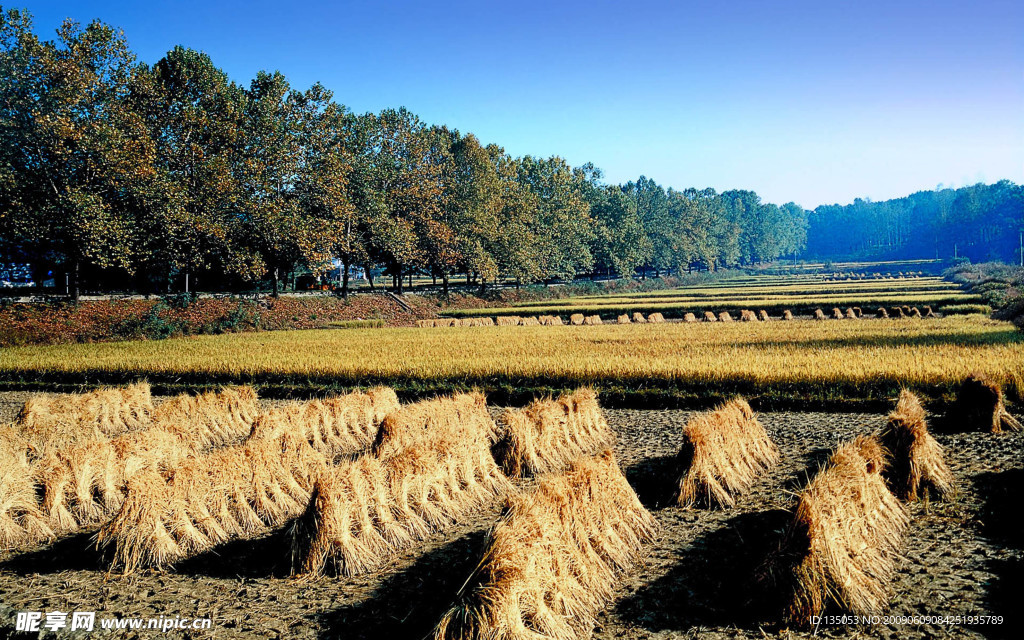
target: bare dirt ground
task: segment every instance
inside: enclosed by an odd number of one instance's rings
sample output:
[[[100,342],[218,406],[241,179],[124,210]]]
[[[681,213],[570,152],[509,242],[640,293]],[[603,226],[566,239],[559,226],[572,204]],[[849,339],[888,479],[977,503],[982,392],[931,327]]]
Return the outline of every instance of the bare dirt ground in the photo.
[[[682,411],[609,410],[606,415],[620,437],[616,453],[631,482],[663,527],[659,539],[648,548],[646,563],[620,581],[613,604],[599,617],[595,639],[808,637],[812,635],[839,638],[1021,637],[1024,619],[1017,601],[1024,592],[1024,503],[1024,434],[937,434],[960,488],[953,502],[912,505],[913,517],[893,586],[895,596],[887,613],[895,616],[1001,615],[1003,624],[826,626],[791,630],[771,625],[757,610],[762,597],[747,580],[785,524],[792,498],[837,443],[882,426],[885,417],[875,414],[768,413],[759,416],[782,450],[782,462],[728,510],[683,509],[665,504],[681,428],[692,412]],[[0,555],[0,636],[29,637],[11,632],[15,611],[97,611],[97,616],[212,617],[214,629],[176,637],[267,638],[419,639],[427,636],[477,563],[486,532],[500,511],[497,504],[463,525],[440,534],[397,558],[381,571],[353,578],[324,578],[308,584],[291,579],[287,534],[283,531],[259,540],[234,543],[176,566],[174,571],[149,573],[127,578],[108,575],[88,533],[18,555]],[[25,394],[0,393],[0,420],[11,420]],[[126,638],[158,636],[156,631],[106,632]]]

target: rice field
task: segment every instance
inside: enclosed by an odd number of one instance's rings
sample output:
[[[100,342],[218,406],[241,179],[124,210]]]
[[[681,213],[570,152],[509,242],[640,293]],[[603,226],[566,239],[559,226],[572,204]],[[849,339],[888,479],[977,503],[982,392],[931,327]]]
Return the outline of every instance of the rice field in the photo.
[[[149,342],[102,343],[9,348],[0,352],[0,379],[9,386],[48,388],[98,383],[117,384],[144,379],[165,389],[233,383],[250,384],[271,395],[309,395],[386,383],[406,397],[479,388],[498,399],[522,400],[573,386],[590,385],[603,391],[604,402],[636,406],[709,404],[741,392],[757,406],[806,406],[887,401],[903,387],[916,389],[932,400],[942,400],[959,380],[974,372],[986,373],[1004,384],[1010,402],[1018,401],[1024,388],[1024,336],[1007,323],[975,315],[917,319],[871,319],[813,322],[679,323],[582,326],[510,326],[320,330],[200,336]]]
[[[860,307],[903,305],[930,306],[938,310],[942,307],[981,303],[980,297],[963,292],[957,285],[937,277],[918,276],[864,280],[852,279],[839,280],[810,276],[744,276],[721,281],[712,286],[683,287],[675,290],[567,297],[563,299],[526,302],[511,306],[453,310],[450,315],[461,317],[528,314],[599,314],[607,319],[623,313],[642,312],[660,312],[669,317],[681,317],[688,312],[696,313],[729,311],[735,313],[742,309],[764,309],[775,314],[788,309],[799,315],[808,315],[814,308],[827,306]]]

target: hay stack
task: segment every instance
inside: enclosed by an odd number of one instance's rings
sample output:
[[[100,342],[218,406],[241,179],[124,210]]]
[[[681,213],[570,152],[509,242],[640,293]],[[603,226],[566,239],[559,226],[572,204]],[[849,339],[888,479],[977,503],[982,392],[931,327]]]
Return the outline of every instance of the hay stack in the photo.
[[[757,322],[757,317],[753,311],[744,309],[745,310],[741,310],[740,320],[743,322]]]
[[[733,318],[727,311],[719,312],[719,322],[733,322]]]
[[[162,429],[195,444],[199,448],[217,447],[235,443],[249,435],[253,422],[260,410],[256,390],[247,386],[226,388],[197,395],[182,394],[169,399],[158,406],[153,413],[153,422]]]
[[[154,408],[148,383],[141,382],[122,388],[104,388],[91,392],[76,394],[32,395],[24,404],[17,417],[16,428],[41,456],[44,451],[62,449],[76,444],[119,435],[149,426]]]
[[[496,321],[497,326],[516,326],[519,324],[520,318],[517,316],[497,316]]]
[[[879,307],[876,312],[876,317],[879,318],[889,318],[889,315],[887,311],[884,307]]]
[[[39,507],[32,471],[28,459],[29,444],[21,438],[13,427],[1,427],[0,432],[0,550],[15,548],[36,541],[52,539],[54,535],[45,516]]]
[[[416,326],[420,328],[428,328],[436,326],[433,319],[421,319],[416,321]]]
[[[648,315],[648,323],[662,323],[666,322],[666,321],[662,313],[656,312],[657,313],[652,313]]]
[[[787,309],[783,311],[782,318],[783,320],[788,321],[794,320],[794,318],[793,313],[789,310]]]
[[[699,414],[690,420],[683,430],[684,442],[679,454],[681,474],[677,481],[678,487],[676,501],[680,506],[689,507],[699,502],[721,506],[732,506],[735,502],[734,496],[746,490],[762,472],[774,465],[779,460],[779,451],[755,416],[749,405],[741,398],[735,398],[712,411]]]
[[[628,314],[622,314],[617,317],[617,324],[630,324],[631,322],[630,318]]]
[[[896,318],[906,318],[906,314],[902,307],[897,306],[891,308],[891,317]]]
[[[916,501],[926,492],[931,491],[937,498],[942,498],[952,492],[954,478],[944,462],[942,448],[929,433],[926,424],[924,410],[917,396],[907,390],[902,390],[895,410],[889,414],[887,424],[876,437],[889,454],[889,463],[884,474],[893,493],[903,500]]]
[[[833,308],[831,311],[831,318],[836,320],[840,320],[844,318],[842,311],[838,308]]]
[[[861,436],[837,449],[827,464],[800,494],[793,517],[778,553],[773,556],[762,571],[762,580],[783,591],[787,600],[784,616],[790,624],[807,626],[812,615],[820,615],[829,600],[855,615],[879,614],[888,602],[895,563],[908,518],[905,508],[889,491],[881,475],[884,464],[884,450],[874,438]]]
[[[583,325],[585,320],[585,316],[579,313],[575,313],[570,316],[570,324],[574,326],[578,326]]]
[[[390,416],[392,430],[402,426],[407,430],[420,432],[425,416],[430,414],[430,430],[410,439],[392,439],[388,448],[380,449],[386,455],[368,456],[324,473],[317,479],[309,507],[295,527],[295,542],[302,558],[302,572],[310,576],[320,575],[329,565],[342,575],[353,575],[373,568],[409,544],[456,521],[514,488],[497,466],[490,452],[494,428],[478,428],[490,419],[485,406],[475,404],[476,397],[457,397],[420,402]],[[476,420],[467,420],[466,410],[476,405]],[[409,420],[400,426],[392,419],[397,416]],[[400,451],[392,448],[400,444],[409,445]]]
[[[215,451],[205,456],[188,460],[177,466],[169,480],[152,471],[137,474],[128,481],[126,495],[120,510],[99,532],[97,540],[102,547],[114,547],[112,567],[120,567],[126,575],[142,567],[160,567],[206,551],[233,539],[257,537],[301,514],[308,502],[312,483],[327,467],[324,457],[313,450],[305,439],[293,434],[286,434],[279,439],[255,439],[244,444]]]
[[[697,319],[694,313],[690,312],[686,312],[684,316],[684,322],[689,323],[697,322]]]
[[[705,311],[703,315],[703,320],[706,322],[717,322],[717,317],[713,312],[709,311]]]
[[[524,409],[506,411],[499,419],[499,429],[502,435],[495,448],[495,457],[508,476],[519,477],[560,471],[579,458],[592,455],[614,444],[614,435],[606,421],[593,389],[579,389],[571,394],[564,394],[556,400],[539,398]]]
[[[922,315],[920,311],[917,307],[911,307],[909,315],[913,318],[918,318],[918,319],[922,318]]]
[[[599,325],[603,324],[601,317],[598,315],[593,315],[585,317],[584,324],[590,326],[595,325]]]
[[[279,440],[286,434],[292,434],[305,439],[315,450],[331,460],[339,456],[354,455],[371,447],[375,441],[381,424],[388,415],[400,409],[398,398],[392,388],[376,387],[364,393],[358,392],[300,403],[293,404],[266,412],[255,421],[250,432],[250,439]]]
[[[491,317],[487,316],[479,318],[479,326],[496,326],[494,321]]]
[[[610,602],[616,580],[640,561],[643,546],[653,538],[658,524],[642,506],[620,470],[610,450],[597,457],[576,462],[565,474],[543,477],[535,491],[508,499],[505,514],[490,535],[482,555],[482,561],[461,592],[457,604],[445,614],[434,632],[434,640],[481,640],[485,638],[511,640],[554,638],[567,640],[590,638],[597,614]]]
[[[647,321],[641,312],[634,312],[632,315],[632,321],[635,323],[646,323]]]
[[[974,373],[967,377],[961,384],[949,413],[952,420],[961,425],[964,430],[975,431],[987,431],[993,433],[1000,433],[1004,431],[1020,431],[1022,427],[1021,423],[1007,411],[1001,386],[998,382],[981,373]]]
[[[448,432],[459,431],[468,441],[472,441],[482,434],[492,443],[498,439],[497,427],[487,410],[486,399],[482,393],[472,392],[413,403],[389,414],[382,421],[372,448],[373,454],[381,458],[396,456],[421,442],[429,442],[438,437],[447,437]]]
[[[822,321],[827,319],[823,311],[819,308],[814,310],[814,319]]]
[[[760,321],[766,322],[771,320],[771,319],[767,311],[763,309],[758,311],[758,317]]]
[[[937,317],[931,306],[925,305],[927,306],[924,306],[925,311],[924,316],[926,318],[933,318]]]
[[[564,324],[559,316],[554,316],[546,315],[540,317],[540,324],[546,326],[560,326]]]
[[[863,317],[863,312],[862,308],[858,307],[853,307],[853,309],[858,319]]]
[[[856,313],[853,308],[848,308],[845,313],[845,318],[848,319],[857,319],[858,317]]]
[[[540,323],[537,317],[526,317],[520,319],[520,326],[539,326]]]

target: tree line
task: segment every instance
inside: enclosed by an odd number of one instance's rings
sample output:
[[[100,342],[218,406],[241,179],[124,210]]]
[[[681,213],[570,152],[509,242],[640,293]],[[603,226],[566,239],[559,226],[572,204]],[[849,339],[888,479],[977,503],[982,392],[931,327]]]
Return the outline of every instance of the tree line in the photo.
[[[456,273],[481,289],[504,278],[527,284],[594,275],[652,275],[750,264],[808,253],[820,256],[879,254],[881,248],[928,258],[961,232],[964,221],[974,221],[974,247],[998,238],[1001,252],[1012,220],[1019,220],[1020,187],[1009,183],[977,188],[924,216],[919,201],[947,202],[947,191],[921,193],[899,201],[823,207],[809,213],[796,204],[765,204],[753,190],[668,189],[645,177],[623,184],[606,184],[594,165],[572,166],[560,157],[513,157],[496,144],[484,144],[471,134],[424,122],[404,108],[357,115],[338,103],[323,85],[296,90],[280,72],[260,72],[246,87],[232,81],[206,54],[178,46],[154,64],[138,63],[121,32],[97,20],[84,27],[66,20],[52,41],[36,37],[28,12],[0,11],[0,262],[30,265],[36,283],[53,273],[65,274],[75,297],[83,289],[161,291],[200,279],[205,289],[249,288],[267,282],[274,292],[297,270],[323,275],[338,264],[342,290],[347,296],[351,269],[387,274],[398,291],[413,273],[436,277],[446,290]],[[989,210],[1004,212],[994,226],[987,217]]]
[[[902,198],[874,202],[858,199],[849,205],[829,205],[817,207],[810,216],[806,254],[810,257],[856,259],[883,259],[966,258],[975,262],[998,261],[1017,263],[1020,259],[1021,233],[1024,229],[1024,188],[1006,179],[991,185],[979,184],[956,189],[946,188],[918,192]]]

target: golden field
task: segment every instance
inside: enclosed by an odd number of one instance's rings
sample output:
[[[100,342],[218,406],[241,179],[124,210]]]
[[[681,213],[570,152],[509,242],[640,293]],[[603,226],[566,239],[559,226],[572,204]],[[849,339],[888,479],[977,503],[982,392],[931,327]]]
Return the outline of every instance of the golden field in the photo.
[[[939,397],[970,372],[983,371],[1002,380],[1013,398],[1024,389],[1024,336],[1008,324],[974,315],[932,319],[815,321],[534,327],[389,328],[268,332],[189,337],[159,341],[85,344],[9,348],[0,353],[0,379],[8,382],[89,384],[143,378],[166,384],[204,384],[231,381],[298,387],[315,392],[321,388],[386,383],[406,390],[441,391],[477,385],[486,390],[536,390],[584,383],[629,395],[654,389],[700,396],[739,392],[797,400],[887,397],[906,384]]]

